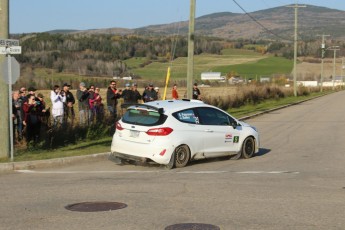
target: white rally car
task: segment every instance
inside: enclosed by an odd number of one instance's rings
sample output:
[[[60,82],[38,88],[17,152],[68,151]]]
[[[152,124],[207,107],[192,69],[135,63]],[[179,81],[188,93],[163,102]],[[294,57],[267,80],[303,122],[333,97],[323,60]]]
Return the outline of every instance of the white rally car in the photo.
[[[236,119],[224,111],[216,107],[209,105],[197,100],[166,100],[164,101],[155,101],[142,104],[137,104],[129,106],[123,116],[116,124],[116,131],[113,137],[111,148],[111,157],[118,162],[122,162],[122,160],[130,160],[146,162],[151,161],[167,166],[169,168],[177,167],[178,168],[186,166],[192,160],[210,158],[224,156],[229,156],[233,159],[244,158],[249,158],[259,151],[259,135],[255,127]]]

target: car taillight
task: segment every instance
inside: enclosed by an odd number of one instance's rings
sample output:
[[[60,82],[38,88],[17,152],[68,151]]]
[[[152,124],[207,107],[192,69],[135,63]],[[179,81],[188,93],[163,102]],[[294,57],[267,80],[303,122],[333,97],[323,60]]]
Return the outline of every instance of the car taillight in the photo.
[[[149,129],[146,133],[147,135],[156,136],[165,136],[170,134],[170,133],[174,130],[168,127],[164,127],[162,128],[157,128]]]
[[[121,131],[122,130],[124,129],[119,122],[116,122],[116,129]]]

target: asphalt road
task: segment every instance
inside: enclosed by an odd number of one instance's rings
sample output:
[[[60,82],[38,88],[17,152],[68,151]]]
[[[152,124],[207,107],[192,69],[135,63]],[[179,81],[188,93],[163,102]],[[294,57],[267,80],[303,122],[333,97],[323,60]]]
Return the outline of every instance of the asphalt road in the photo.
[[[192,223],[209,224],[225,230],[272,229],[299,229],[303,230],[328,229],[345,229],[345,92],[343,91],[247,120],[247,122],[256,126],[261,134],[261,153],[252,159],[234,161],[223,159],[218,159],[196,162],[182,169],[166,170],[160,167],[136,166],[131,165],[119,166],[110,161],[97,159],[93,162],[76,164],[60,167],[0,174],[0,229],[108,229],[131,230],[164,230],[170,225]],[[122,209],[103,212],[78,212],[66,210],[65,206],[81,202],[123,202],[128,206]]]

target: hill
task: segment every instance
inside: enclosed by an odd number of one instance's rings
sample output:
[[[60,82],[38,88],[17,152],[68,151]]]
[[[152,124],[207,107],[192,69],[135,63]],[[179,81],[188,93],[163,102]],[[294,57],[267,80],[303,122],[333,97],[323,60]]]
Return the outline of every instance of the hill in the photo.
[[[294,31],[294,8],[283,6],[274,8],[252,12],[248,14],[244,13],[240,13],[222,12],[206,15],[196,18],[195,30],[196,34],[231,39],[265,39],[292,40]],[[345,38],[344,32],[345,26],[345,11],[310,5],[306,5],[306,8],[300,8],[298,12],[298,19],[299,33],[302,39],[315,39],[317,34],[330,34],[334,38],[340,39]],[[73,33],[108,34],[118,34],[122,35],[135,33],[136,34],[169,35],[175,34],[179,30],[180,34],[184,35],[188,33],[188,21],[183,21],[168,24],[152,25],[135,29],[116,28],[96,29],[81,31],[73,31]]]

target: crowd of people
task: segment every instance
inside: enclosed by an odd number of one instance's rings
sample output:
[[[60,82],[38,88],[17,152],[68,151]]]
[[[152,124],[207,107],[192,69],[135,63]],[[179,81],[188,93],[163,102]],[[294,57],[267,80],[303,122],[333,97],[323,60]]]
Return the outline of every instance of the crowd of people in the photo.
[[[40,140],[40,136],[41,130],[54,129],[69,124],[73,126],[75,123],[75,115],[74,104],[78,102],[79,125],[83,126],[88,125],[94,122],[102,122],[105,115],[105,110],[102,98],[100,94],[100,89],[94,85],[90,85],[87,87],[85,83],[81,82],[75,96],[70,91],[71,84],[64,83],[60,89],[60,85],[54,85],[50,93],[51,107],[47,107],[44,97],[41,93],[36,94],[37,90],[33,87],[26,88],[22,86],[19,90],[12,93],[12,112],[14,129],[16,133],[14,136],[18,142],[25,139],[28,144],[32,142],[36,145]],[[127,83],[124,90],[117,89],[117,81],[111,80],[106,93],[106,107],[112,124],[116,121],[118,114],[117,108],[119,99],[123,97],[123,103],[128,104],[133,104],[153,101],[161,99],[159,88],[150,83],[145,88],[142,94],[138,91],[138,85],[135,83],[131,84]],[[200,91],[195,83],[193,87],[193,99],[201,99],[200,95]],[[172,90],[172,99],[179,99],[176,83]]]

